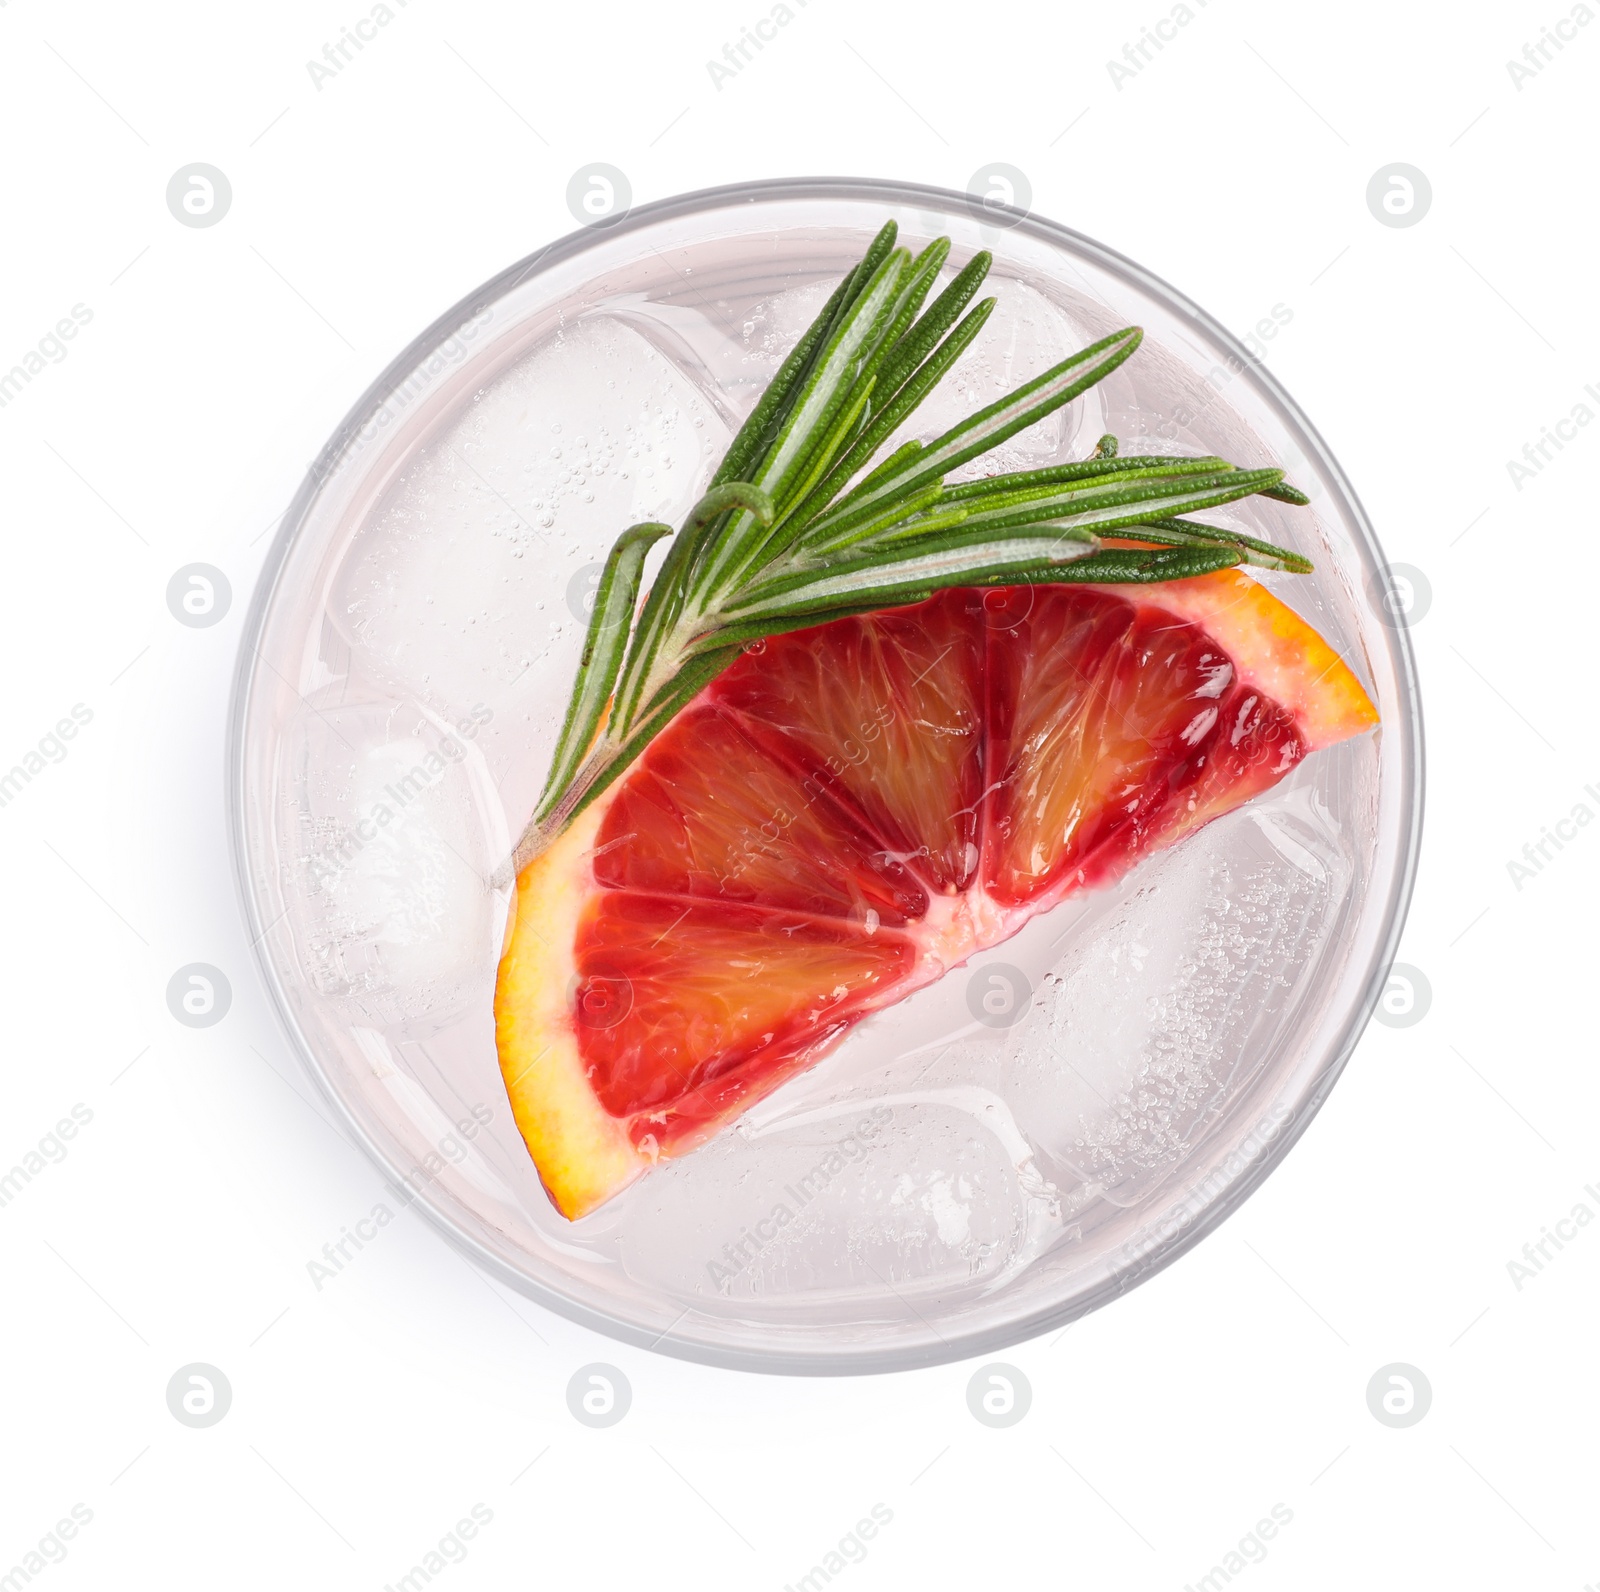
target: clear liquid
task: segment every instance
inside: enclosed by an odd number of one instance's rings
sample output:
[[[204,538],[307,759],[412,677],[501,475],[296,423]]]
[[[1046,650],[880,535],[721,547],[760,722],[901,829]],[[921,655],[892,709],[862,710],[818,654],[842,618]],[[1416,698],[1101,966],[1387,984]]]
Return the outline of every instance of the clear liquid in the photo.
[[[323,612],[307,627],[300,696],[284,710],[276,750],[279,883],[303,1027],[425,1173],[417,1184],[469,1208],[537,1271],[564,1272],[590,1291],[692,1307],[700,1318],[873,1327],[922,1298],[948,1311],[1102,1251],[1182,1186],[1198,1153],[1262,1105],[1264,1081],[1340,942],[1374,829],[1379,761],[1375,736],[1316,754],[1267,795],[1143,864],[1117,886],[1069,901],[984,957],[1022,969],[1034,994],[1020,1020],[1001,1030],[973,1021],[958,974],[867,1020],[815,1069],[781,1088],[704,1148],[653,1171],[596,1214],[570,1225],[551,1209],[512,1121],[496,1065],[491,1000],[508,899],[485,883],[507,854],[540,788],[581,645],[586,579],[623,526],[644,519],[682,520],[762,386],[828,290],[822,278],[767,296],[639,294],[571,318],[441,421],[344,537],[321,585]],[[1104,331],[1098,306],[999,275],[999,307],[979,343],[905,433],[928,438]],[[969,468],[969,474],[1081,457],[1107,428],[1132,452],[1155,404],[1132,380],[1108,384]],[[1152,451],[1219,452],[1244,424],[1217,405],[1203,434],[1165,435]],[[1306,531],[1270,505],[1223,516],[1280,541]],[[1173,378],[1159,357],[1148,363],[1155,387]],[[1291,577],[1272,581],[1292,602],[1302,598]]]

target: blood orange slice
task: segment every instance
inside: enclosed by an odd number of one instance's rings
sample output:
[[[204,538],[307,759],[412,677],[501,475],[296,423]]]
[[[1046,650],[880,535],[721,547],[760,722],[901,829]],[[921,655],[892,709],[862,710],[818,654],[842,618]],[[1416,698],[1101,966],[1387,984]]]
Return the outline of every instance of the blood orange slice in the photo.
[[[519,879],[495,998],[499,1060],[517,1122],[554,1204],[571,1219],[593,1210],[661,1158],[682,1155],[830,1049],[862,1017],[902,999],[1078,889],[1111,883],[1142,857],[1271,786],[1311,752],[1370,728],[1377,713],[1352,673],[1319,635],[1254,580],[1231,570],[1154,587],[1035,586],[949,590],[917,606],[835,622],[768,641],[718,677]]]

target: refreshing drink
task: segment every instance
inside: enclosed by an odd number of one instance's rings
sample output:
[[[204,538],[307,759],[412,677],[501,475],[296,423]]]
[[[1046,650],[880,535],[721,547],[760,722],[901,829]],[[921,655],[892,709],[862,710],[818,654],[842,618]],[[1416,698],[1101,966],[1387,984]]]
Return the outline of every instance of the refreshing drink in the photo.
[[[1415,739],[1404,641],[1365,606],[1375,551],[1337,470],[1282,399],[1174,296],[1082,241],[1032,221],[994,234],[946,195],[779,185],[743,197],[683,202],[580,239],[484,290],[383,382],[321,462],[276,551],[238,693],[240,863],[268,974],[312,1067],[368,1144],[421,1206],[502,1275],[574,1315],[673,1352],[772,1368],[886,1366],[975,1352],[1089,1308],[1169,1256],[1253,1184],[1314,1110],[1359,1028],[1409,883]],[[928,439],[1041,370],[1133,321],[1147,328],[1139,358],[955,478],[1080,460],[1109,432],[1124,451],[1287,465],[1309,509],[1256,498],[1210,512],[1214,523],[1307,553],[1315,574],[1252,570],[1264,594],[1325,637],[1378,714],[1288,763],[1178,845],[1129,846],[1049,907],[963,945],[945,976],[920,981],[893,962],[894,945],[925,949],[930,870],[967,892],[985,845],[945,790],[914,825],[905,808],[938,782],[924,773],[885,794],[868,852],[923,846],[923,864],[844,854],[839,836],[797,844],[787,866],[801,918],[827,890],[905,996],[857,1011],[817,1061],[755,1091],[721,1130],[568,1219],[551,1206],[507,1104],[492,1011],[513,892],[504,865],[540,798],[578,662],[599,567],[622,526],[685,519],[761,390],[887,212],[912,247],[949,232],[955,266],[984,244],[995,252],[989,325],[903,434]],[[623,944],[671,947],[736,927],[737,892],[777,855],[762,825],[793,811],[719,721],[677,725],[651,751],[736,778],[752,803],[716,861],[734,894],[692,922],[626,923]],[[1117,618],[1064,612],[1012,589],[979,602],[939,597],[908,621],[933,638],[928,675],[951,701],[981,676],[961,667],[962,649],[1071,666],[1067,629]],[[638,979],[595,963],[571,974],[601,1041],[637,1020]],[[746,714],[766,682],[784,679],[789,715],[823,693],[777,667],[798,643],[780,636],[723,678]],[[985,877],[986,899],[1023,902],[1037,847],[1018,846]],[[961,714],[951,708],[948,775],[962,788]]]

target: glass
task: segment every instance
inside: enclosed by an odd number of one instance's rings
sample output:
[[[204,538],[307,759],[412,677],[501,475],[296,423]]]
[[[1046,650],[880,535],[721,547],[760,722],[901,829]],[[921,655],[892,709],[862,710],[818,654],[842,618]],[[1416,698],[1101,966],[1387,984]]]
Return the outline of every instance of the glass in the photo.
[[[1420,719],[1407,636],[1384,602],[1384,560],[1352,490],[1313,428],[1245,347],[1171,288],[1110,251],[1059,226],[937,190],[864,181],[784,181],[689,194],[575,233],[504,272],[432,325],[365,394],[312,468],[268,557],[241,645],[230,746],[232,832],[245,911],[264,975],[296,1049],[366,1149],[421,1211],[488,1271],[556,1310],[631,1343],[726,1366],[785,1372],[881,1371],[987,1353],[1074,1319],[1169,1263],[1252,1191],[1304,1128],[1339,1074],[1381,991],[1409,897],[1420,822]],[[1147,330],[1142,349],[1105,383],[980,463],[991,471],[1083,456],[1106,430],[1129,452],[1209,453],[1286,467],[1311,509],[1252,499],[1215,517],[1313,556],[1315,576],[1260,575],[1338,647],[1380,708],[1377,732],[1311,756],[1274,790],[1142,865],[1117,887],[1071,900],[998,949],[1040,997],[1011,1028],[972,1021],[957,974],[860,1027],[839,1050],[692,1155],[658,1168],[594,1214],[570,1225],[551,1208],[513,1123],[495,1060],[491,998],[508,897],[487,882],[533,808],[572,677],[598,561],[623,526],[645,518],[680,522],[781,355],[888,215],[913,247],[946,232],[958,263],[987,246],[999,306],[982,337],[916,420],[926,437],[1095,338],[1132,321]]]

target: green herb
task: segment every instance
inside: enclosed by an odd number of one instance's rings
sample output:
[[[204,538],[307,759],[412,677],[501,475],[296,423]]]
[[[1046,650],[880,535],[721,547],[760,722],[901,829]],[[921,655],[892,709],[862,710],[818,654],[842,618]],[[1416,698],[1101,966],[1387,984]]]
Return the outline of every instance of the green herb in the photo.
[[[1149,584],[1246,564],[1302,573],[1313,566],[1293,552],[1186,516],[1256,494],[1298,504],[1307,502],[1275,469],[1239,469],[1223,459],[1122,455],[1115,436],[1102,436],[1089,460],[945,485],[946,476],[1079,396],[1134,354],[1143,333],[1128,327],[1085,348],[929,443],[909,442],[879,463],[873,460],[980,332],[996,300],[972,302],[992,260],[979,252],[925,310],[924,304],[951,248],[943,237],[915,257],[900,247],[891,221],[845,278],[780,368],[731,445],[708,490],[677,532],[659,522],[633,526],[618,539],[604,566],[572,696],[540,803],[513,856],[513,872],[544,850],[704,686],[758,639],[851,615],[919,601],[946,587],[1075,582]],[[647,551],[667,535],[673,538],[641,607],[639,600]],[[1105,546],[1107,535],[1154,546]]]

